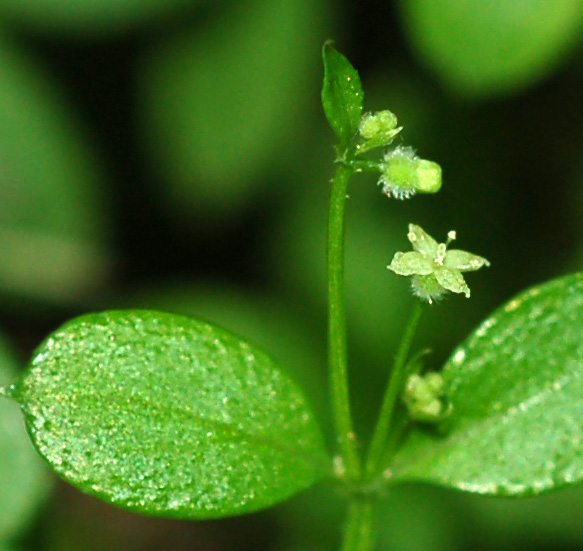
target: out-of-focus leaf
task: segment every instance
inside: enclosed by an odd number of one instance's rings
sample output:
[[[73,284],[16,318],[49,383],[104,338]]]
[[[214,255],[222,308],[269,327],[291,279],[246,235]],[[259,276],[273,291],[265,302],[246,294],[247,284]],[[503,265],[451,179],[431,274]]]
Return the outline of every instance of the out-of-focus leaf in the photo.
[[[583,34],[583,2],[579,0],[557,0],[552,2],[525,0],[497,0],[478,2],[471,0],[403,0],[401,4],[406,29],[414,47],[425,62],[434,69],[445,84],[454,91],[472,98],[485,98],[517,92],[546,77],[562,60]]]
[[[459,506],[459,494],[439,488],[423,485],[403,485],[392,488],[378,505],[379,526],[378,535],[378,549],[396,551],[425,551],[429,549],[437,551],[448,551],[454,549],[463,549],[465,541],[460,526],[460,515],[463,510]],[[277,535],[281,543],[275,547],[280,551],[327,551],[340,548],[341,528],[347,505],[336,489],[322,485],[314,488],[274,510],[277,526]]]
[[[52,32],[68,31],[84,35],[98,32],[124,30],[143,22],[153,21],[180,8],[189,7],[203,2],[206,0],[90,0],[86,1],[66,0],[28,0],[24,2],[17,0],[3,0],[0,4],[0,21],[15,22]]]
[[[49,485],[48,474],[30,442],[18,406],[5,399],[0,399],[0,549],[4,550],[2,543],[20,535],[27,527],[47,493]],[[0,385],[8,384],[15,378],[17,372],[15,362],[4,341],[0,337]]]
[[[103,209],[97,193],[99,178],[95,163],[70,114],[64,109],[63,100],[42,70],[11,51],[6,43],[0,41],[0,198],[0,292],[49,301],[67,302],[89,291],[101,282],[107,270],[107,261],[104,245],[105,224]]]
[[[334,48],[331,43],[327,42],[322,49],[324,68],[324,79],[322,91],[322,104],[326,118],[340,141],[341,146],[346,146],[355,135],[358,130],[362,114],[364,95],[359,75],[348,59]]]
[[[464,540],[463,533],[460,527],[460,515],[453,492],[448,492],[440,488],[436,488],[420,485],[407,485],[393,488],[379,507],[380,520],[379,525],[379,549],[389,549],[393,551],[449,551],[453,549],[464,549]]]
[[[279,551],[327,551],[340,548],[341,528],[344,519],[346,503],[336,488],[329,485],[320,485],[300,495],[272,511],[276,526],[276,540],[275,549]]]
[[[121,507],[151,515],[184,518],[222,517],[266,508],[302,490],[331,473],[321,432],[299,389],[265,353],[220,328],[182,316],[146,310],[128,310],[86,315],[66,323],[41,345],[26,372],[14,386],[13,395],[22,406],[34,445],[59,475],[82,490]]]
[[[306,111],[310,91],[316,92],[315,53],[320,45],[320,4],[307,0],[276,2],[269,0],[246,0],[234,4],[216,20],[206,24],[204,31],[200,29],[155,49],[146,60],[142,78],[144,133],[173,206],[186,213],[225,212],[239,209],[250,200],[265,179],[266,168],[286,166],[303,121],[310,116]]]
[[[583,478],[583,400],[583,274],[573,274],[531,289],[515,297],[484,321],[476,331],[453,353],[443,372],[453,410],[443,435],[418,429],[413,431],[390,465],[395,480],[421,480],[480,494],[518,496],[536,494],[580,482]]]
[[[479,496],[466,495],[462,505],[471,517],[478,519],[483,526],[480,539],[485,548],[512,551],[525,545],[525,535],[528,535],[528,541],[536,542],[540,548],[579,549],[583,544],[583,527],[580,521],[580,513],[583,508],[583,488],[579,486],[529,499],[512,500],[504,499],[484,499]]]

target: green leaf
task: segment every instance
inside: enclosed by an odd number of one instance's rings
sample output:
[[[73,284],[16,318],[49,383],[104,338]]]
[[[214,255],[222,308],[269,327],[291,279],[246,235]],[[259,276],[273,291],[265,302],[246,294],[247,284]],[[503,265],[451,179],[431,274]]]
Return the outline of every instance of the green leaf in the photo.
[[[281,294],[251,292],[222,282],[180,282],[173,278],[165,283],[160,281],[129,294],[125,292],[118,306],[124,308],[155,309],[201,319],[212,324],[227,327],[241,337],[269,351],[273,359],[281,365],[285,365],[286,371],[302,389],[322,427],[327,429],[330,424],[328,406],[328,390],[326,374],[322,369],[322,354],[325,344],[306,324],[304,308],[297,311],[286,301],[282,300]]]
[[[34,444],[59,475],[85,492],[127,509],[153,515],[183,518],[213,518],[263,509],[296,493],[328,474],[329,463],[319,428],[299,389],[266,354],[222,329],[186,317],[145,310],[129,310],[86,315],[65,324],[42,344],[24,375],[17,384],[14,395],[23,408]]]
[[[422,480],[481,494],[517,496],[536,494],[578,482],[583,479],[583,325],[583,274],[579,273],[552,281],[519,294],[487,319],[453,354],[445,366],[443,374],[453,410],[444,434],[414,429],[389,467],[395,480]]]
[[[545,77],[561,62],[580,39],[583,19],[583,2],[579,0],[558,0],[551,2],[524,0],[498,0],[483,2],[472,0],[406,0],[401,3],[405,25],[413,45],[420,55],[438,74],[447,86],[458,93],[477,98],[485,98],[518,92]]]
[[[322,104],[327,120],[340,141],[341,146],[346,146],[355,135],[358,129],[362,114],[364,95],[358,73],[348,60],[333,47],[331,42],[326,42],[323,46],[322,51],[324,67],[324,81],[322,91]]]
[[[1,398],[0,403],[0,549],[4,549],[2,543],[21,535],[31,522],[39,506],[47,495],[49,487],[48,473],[32,446],[28,437],[17,405]],[[4,340],[0,337],[0,385],[7,384],[17,376],[16,363]]]

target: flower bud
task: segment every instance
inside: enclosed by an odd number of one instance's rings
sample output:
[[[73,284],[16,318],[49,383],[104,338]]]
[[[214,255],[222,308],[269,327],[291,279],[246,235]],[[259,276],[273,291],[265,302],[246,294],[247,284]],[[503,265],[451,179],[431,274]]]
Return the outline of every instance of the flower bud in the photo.
[[[441,423],[452,411],[452,405],[446,400],[444,377],[439,373],[429,373],[424,376],[414,374],[409,376],[403,392],[403,400],[408,410],[409,415],[413,420],[425,423]]]
[[[385,155],[382,165],[382,171],[379,183],[382,187],[383,191],[387,196],[402,199],[408,198],[416,193],[417,169],[417,158],[412,147],[398,147]]]
[[[362,116],[359,127],[359,131],[361,138],[357,146],[357,153],[360,154],[375,148],[382,147],[389,145],[402,128],[397,126],[398,122],[395,114],[388,110],[384,110],[376,113],[367,113]]]
[[[384,110],[376,113],[367,113],[362,117],[359,128],[360,135],[367,140],[370,140],[387,134],[395,130],[397,127],[398,122],[395,114],[388,110]]]
[[[383,186],[383,191],[387,196],[399,199],[406,199],[417,193],[435,193],[441,188],[441,167],[436,163],[417,157],[411,147],[398,147],[386,154],[381,165],[381,177],[378,184]]]
[[[425,193],[429,194],[438,192],[442,184],[442,179],[441,177],[442,173],[441,168],[437,163],[423,159],[419,159],[416,166],[417,178],[416,188],[419,193]]]

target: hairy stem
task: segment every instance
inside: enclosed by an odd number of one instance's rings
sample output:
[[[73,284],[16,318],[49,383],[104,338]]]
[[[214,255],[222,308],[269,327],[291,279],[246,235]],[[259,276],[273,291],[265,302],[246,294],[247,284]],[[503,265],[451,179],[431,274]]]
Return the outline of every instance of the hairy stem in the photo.
[[[396,402],[402,389],[406,375],[406,368],[410,350],[423,309],[422,302],[417,299],[401,342],[383,399],[381,408],[367,457],[365,469],[366,478],[370,479],[378,475],[381,468],[385,449],[390,435]]]
[[[347,341],[345,311],[344,268],[344,235],[346,195],[349,180],[355,170],[341,163],[337,169],[332,181],[329,211],[328,234],[328,352],[331,404],[336,435],[346,477],[352,480],[359,480],[361,472],[361,462],[354,433],[350,402],[347,360]]]

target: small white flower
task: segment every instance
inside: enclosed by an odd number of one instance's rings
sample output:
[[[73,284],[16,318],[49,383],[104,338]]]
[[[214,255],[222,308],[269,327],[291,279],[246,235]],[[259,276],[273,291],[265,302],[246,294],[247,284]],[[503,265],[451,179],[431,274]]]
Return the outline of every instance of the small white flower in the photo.
[[[388,268],[399,275],[412,276],[413,293],[430,303],[440,298],[448,291],[459,293],[463,293],[466,297],[470,297],[470,290],[462,276],[462,272],[474,271],[491,264],[485,258],[465,251],[455,249],[447,250],[449,243],[455,239],[456,235],[454,231],[449,231],[447,243],[438,243],[419,226],[410,223],[408,237],[415,251],[405,253],[397,252]]]

